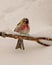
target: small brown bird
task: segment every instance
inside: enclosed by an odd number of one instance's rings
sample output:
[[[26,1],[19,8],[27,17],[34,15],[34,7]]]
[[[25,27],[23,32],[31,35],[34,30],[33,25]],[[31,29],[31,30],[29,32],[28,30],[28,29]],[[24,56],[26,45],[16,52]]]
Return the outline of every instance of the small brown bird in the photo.
[[[24,34],[28,34],[30,30],[29,24],[29,20],[27,18],[23,18],[17,25],[15,29],[13,30],[16,32]]]
[[[17,25],[15,29],[14,30],[14,31],[19,33],[22,34],[28,34],[30,31],[29,22],[28,18],[23,18]],[[21,38],[19,38],[18,41],[16,48],[17,50],[17,48],[21,48],[22,49],[23,48],[24,50],[23,39]]]

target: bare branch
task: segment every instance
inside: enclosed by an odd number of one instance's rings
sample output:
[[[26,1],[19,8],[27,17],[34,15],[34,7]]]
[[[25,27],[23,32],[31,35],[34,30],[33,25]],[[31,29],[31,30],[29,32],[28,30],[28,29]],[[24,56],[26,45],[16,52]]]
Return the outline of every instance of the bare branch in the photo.
[[[25,40],[28,40],[35,41],[42,45],[46,46],[50,46],[50,45],[43,43],[40,41],[38,40],[45,40],[52,41],[52,38],[42,37],[37,37],[27,36],[15,34],[8,34],[4,32],[0,32],[0,36],[4,37],[8,37],[12,38],[17,39],[20,37]]]

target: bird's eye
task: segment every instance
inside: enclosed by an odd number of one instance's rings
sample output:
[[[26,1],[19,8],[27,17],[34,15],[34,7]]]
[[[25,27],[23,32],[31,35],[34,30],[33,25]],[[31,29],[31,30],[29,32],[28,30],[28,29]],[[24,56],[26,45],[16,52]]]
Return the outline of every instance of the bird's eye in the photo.
[[[30,21],[26,21],[26,24],[30,23],[28,22]]]
[[[26,22],[27,25],[29,22],[29,20],[28,19],[25,20]]]

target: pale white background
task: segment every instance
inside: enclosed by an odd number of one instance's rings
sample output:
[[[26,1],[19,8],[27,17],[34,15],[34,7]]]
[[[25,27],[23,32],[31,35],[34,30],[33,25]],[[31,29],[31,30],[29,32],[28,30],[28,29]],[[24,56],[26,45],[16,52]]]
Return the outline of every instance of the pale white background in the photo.
[[[0,0],[0,31],[11,31],[9,30],[13,31],[16,25],[21,19],[25,17],[29,18],[30,26],[31,30],[30,33],[33,34],[40,36],[52,37],[52,0]],[[40,45],[35,42],[31,41],[26,41],[24,40],[25,49],[24,51],[19,49],[16,50],[15,48],[17,40],[9,38],[5,38],[5,39],[1,37],[0,38],[0,65],[52,65],[52,46],[48,47],[45,47]]]

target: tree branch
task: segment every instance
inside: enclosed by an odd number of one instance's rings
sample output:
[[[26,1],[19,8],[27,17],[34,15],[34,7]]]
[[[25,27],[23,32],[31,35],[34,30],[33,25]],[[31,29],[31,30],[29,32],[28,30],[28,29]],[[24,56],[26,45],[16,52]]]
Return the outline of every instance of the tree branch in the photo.
[[[51,46],[47,44],[41,42],[40,40],[45,40],[52,41],[52,38],[42,37],[35,37],[22,35],[14,34],[10,33],[12,34],[8,34],[4,32],[0,32],[0,36],[4,37],[8,37],[12,38],[17,39],[20,37],[25,40],[28,40],[35,41],[42,45],[47,46]]]

